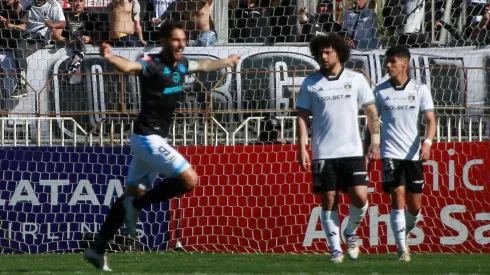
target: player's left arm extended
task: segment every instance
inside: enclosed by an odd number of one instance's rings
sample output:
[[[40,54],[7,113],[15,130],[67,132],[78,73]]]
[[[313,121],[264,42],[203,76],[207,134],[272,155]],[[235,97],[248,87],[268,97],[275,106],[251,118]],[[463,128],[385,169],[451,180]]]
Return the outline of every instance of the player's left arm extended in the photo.
[[[380,140],[380,121],[377,109],[375,104],[371,104],[369,105],[364,107],[363,109],[365,113],[367,118],[367,122],[369,130],[370,136],[370,145],[377,145],[379,148]]]
[[[424,112],[424,118],[426,122],[426,140],[428,140],[432,141],[434,138],[436,134],[436,126],[437,124],[434,112],[430,111],[428,112]]]
[[[233,54],[228,57],[229,58],[217,60],[205,59],[203,59],[195,61],[190,61],[189,64],[189,71],[190,73],[199,71],[204,72],[208,72],[215,71],[222,68],[231,67],[235,67],[240,59],[240,55],[234,54]]]

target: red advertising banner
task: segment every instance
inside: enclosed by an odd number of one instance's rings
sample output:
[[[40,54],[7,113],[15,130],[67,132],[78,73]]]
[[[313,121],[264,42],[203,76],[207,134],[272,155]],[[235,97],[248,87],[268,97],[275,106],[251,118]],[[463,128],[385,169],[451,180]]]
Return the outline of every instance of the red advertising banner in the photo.
[[[242,252],[327,252],[326,240],[320,222],[320,198],[311,193],[311,173],[301,171],[296,161],[296,145],[256,145],[252,146],[222,146],[182,147],[178,148],[192,163],[200,175],[200,185],[192,194],[173,202],[172,208],[177,210],[171,228],[175,240],[177,236],[188,250]],[[433,145],[433,160],[425,163],[426,179],[422,211],[423,219],[412,232],[409,238],[411,252],[442,252],[473,253],[490,252],[490,184],[490,142],[467,142],[463,143],[439,143]],[[365,253],[383,253],[396,251],[389,222],[390,198],[381,189],[379,163],[375,163],[370,176],[369,211],[358,232],[362,240],[362,248]],[[342,223],[348,210],[348,197],[342,193],[339,198]]]

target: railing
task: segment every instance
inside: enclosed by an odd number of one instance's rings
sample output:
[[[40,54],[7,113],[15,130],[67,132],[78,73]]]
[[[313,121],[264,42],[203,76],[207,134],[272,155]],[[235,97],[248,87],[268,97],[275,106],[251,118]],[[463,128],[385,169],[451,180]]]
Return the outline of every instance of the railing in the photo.
[[[124,146],[129,144],[130,135],[134,127],[134,120],[114,120],[106,119],[99,122],[97,127],[90,129],[85,129],[72,117],[26,117],[8,118],[2,117],[0,121],[0,146]],[[264,117],[255,116],[246,118],[241,124],[231,130],[222,125],[214,118],[176,118],[170,128],[169,141],[173,146],[202,145],[247,145],[257,143]],[[478,142],[490,140],[490,115],[437,115],[436,142]],[[288,139],[292,144],[296,144],[296,116],[278,116],[281,126],[280,137]],[[365,115],[359,115],[359,125],[361,134],[363,135],[367,122]],[[424,136],[425,126],[419,132]],[[311,142],[311,133],[307,143]]]

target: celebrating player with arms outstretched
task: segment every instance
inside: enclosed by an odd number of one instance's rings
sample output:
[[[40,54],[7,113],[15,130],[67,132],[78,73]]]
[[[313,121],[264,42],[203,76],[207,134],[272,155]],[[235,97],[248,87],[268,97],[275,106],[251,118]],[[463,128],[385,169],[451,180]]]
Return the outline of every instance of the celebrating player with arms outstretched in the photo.
[[[367,190],[368,180],[366,168],[364,163],[362,142],[360,136],[358,118],[359,104],[363,108],[367,116],[368,124],[373,137],[373,141],[369,149],[370,158],[379,159],[379,119],[373,94],[368,83],[362,74],[344,68],[343,63],[349,59],[350,53],[349,47],[343,39],[336,35],[314,37],[310,43],[310,51],[320,66],[320,70],[306,78],[302,84],[297,101],[299,148],[298,155],[300,164],[304,169],[308,169],[310,159],[306,149],[307,127],[310,112],[313,116],[313,126],[312,147],[313,161],[312,165],[313,177],[313,192],[321,194],[323,210],[321,216],[323,228],[326,235],[328,244],[332,252],[332,262],[339,263],[343,261],[343,253],[340,245],[338,207],[338,190],[342,189],[349,194],[351,200],[347,226],[343,233],[348,245],[348,254],[351,259],[357,259],[359,254],[356,231],[368,209]]]
[[[398,250],[398,259],[402,261],[410,261],[406,239],[409,233],[415,226],[420,217],[421,204],[424,181],[422,161],[430,159],[430,148],[436,132],[436,123],[433,102],[429,89],[423,84],[408,77],[407,70],[410,59],[410,53],[408,49],[402,46],[396,46],[386,51],[386,66],[390,79],[382,83],[375,88],[375,96],[382,123],[381,132],[381,152],[383,175],[383,190],[391,195],[392,207],[390,215],[390,221]],[[427,124],[427,131],[426,138],[420,147],[420,140],[419,131],[422,113]],[[369,137],[365,140],[369,143]]]
[[[237,66],[240,55],[231,55],[227,59],[217,60],[189,60],[183,57],[183,51],[186,45],[186,37],[183,23],[166,21],[160,28],[160,40],[162,51],[158,54],[153,54],[134,62],[113,54],[109,45],[103,43],[100,47],[100,54],[117,70],[126,74],[140,75],[142,106],[131,137],[130,145],[134,155],[130,165],[127,177],[127,190],[112,206],[104,222],[91,247],[85,250],[84,258],[99,269],[109,270],[105,253],[106,243],[111,240],[124,221],[130,236],[136,237],[136,225],[140,211],[145,206],[153,203],[160,202],[191,191],[198,183],[198,176],[186,159],[167,143],[167,136],[179,94],[184,91],[184,85],[185,74],[200,71],[213,71],[221,68]],[[158,185],[151,189],[152,183],[159,173],[168,176]]]

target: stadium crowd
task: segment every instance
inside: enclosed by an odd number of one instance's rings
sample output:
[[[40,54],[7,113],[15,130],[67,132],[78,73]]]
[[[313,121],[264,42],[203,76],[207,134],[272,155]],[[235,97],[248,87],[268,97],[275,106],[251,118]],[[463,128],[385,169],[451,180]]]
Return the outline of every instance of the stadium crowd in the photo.
[[[17,88],[10,96],[16,98],[27,95],[24,79],[28,56],[49,44],[62,47],[67,45],[74,48],[72,62],[68,72],[77,72],[84,56],[85,44],[97,44],[101,41],[109,41],[116,47],[158,46],[158,26],[166,20],[185,21],[190,46],[202,47],[211,46],[216,43],[259,43],[263,45],[273,45],[279,43],[308,42],[317,35],[333,32],[345,37],[353,49],[372,49],[400,44],[412,47],[426,47],[437,44],[449,46],[487,44],[487,26],[490,15],[486,1],[478,0],[464,1],[389,0],[381,2],[373,0],[318,0],[312,1],[290,0],[228,0],[227,24],[214,24],[211,13],[222,8],[213,6],[213,0],[123,0],[103,1],[96,6],[93,1],[88,7],[85,0],[13,0],[2,0],[0,4],[0,49],[13,51],[19,74]],[[314,3],[316,9],[311,11],[300,5]],[[223,36],[217,35],[223,31],[228,33]],[[441,44],[443,33],[445,42]],[[228,27],[220,29],[218,25]]]

